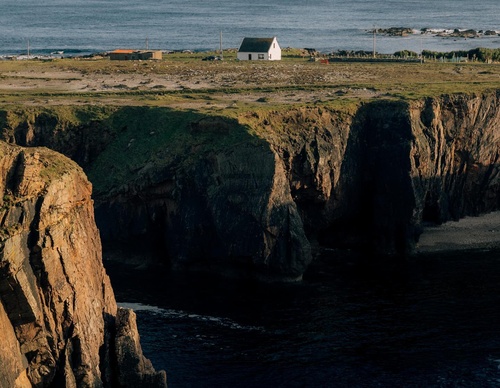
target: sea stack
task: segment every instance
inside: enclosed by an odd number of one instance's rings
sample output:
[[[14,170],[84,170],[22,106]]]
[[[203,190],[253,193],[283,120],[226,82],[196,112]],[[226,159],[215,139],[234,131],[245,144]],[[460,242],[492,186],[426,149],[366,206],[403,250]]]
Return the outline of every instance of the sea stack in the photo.
[[[111,284],[102,264],[101,242],[95,222],[91,194],[92,186],[79,166],[66,157],[44,148],[24,148],[0,142],[0,328],[2,335],[0,341],[0,387],[46,387],[50,386],[85,387],[135,386],[166,387],[166,372],[156,372],[149,361],[142,355],[134,313],[117,307]]]

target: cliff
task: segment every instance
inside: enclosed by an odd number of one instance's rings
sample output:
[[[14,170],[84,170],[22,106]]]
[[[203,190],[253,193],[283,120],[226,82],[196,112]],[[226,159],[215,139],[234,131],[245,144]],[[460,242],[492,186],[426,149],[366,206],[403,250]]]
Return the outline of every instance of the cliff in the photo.
[[[363,249],[375,254],[400,255],[411,253],[424,224],[445,222],[500,209],[498,164],[500,124],[499,93],[490,92],[482,95],[453,95],[409,101],[377,100],[353,104],[340,108],[328,103],[298,107],[251,109],[219,115],[177,111],[164,108],[121,108],[100,119],[91,119],[85,128],[101,129],[107,136],[85,166],[96,189],[96,218],[103,240],[127,242],[160,252],[161,259],[176,267],[203,268],[256,274],[261,278],[299,279],[312,259],[317,246]],[[20,133],[39,133],[39,123],[34,119],[25,124],[5,125],[3,132],[19,142],[27,141]]]
[[[81,387],[142,386],[166,386],[165,372],[157,373],[141,353],[134,313],[117,307],[109,279],[102,265],[100,236],[95,225],[91,186],[80,167],[65,157],[43,148],[26,149],[0,142],[0,326],[2,333],[0,344],[0,387],[52,386]]]

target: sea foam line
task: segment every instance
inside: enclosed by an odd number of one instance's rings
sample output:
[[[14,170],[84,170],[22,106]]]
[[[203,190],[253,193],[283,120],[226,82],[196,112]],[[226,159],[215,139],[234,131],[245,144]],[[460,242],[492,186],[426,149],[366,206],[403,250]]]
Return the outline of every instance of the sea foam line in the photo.
[[[166,309],[156,306],[139,303],[122,302],[124,303],[118,303],[119,307],[128,308],[136,311],[143,311],[162,316],[162,317],[178,319],[190,319],[195,321],[211,323],[236,330],[253,331],[265,331],[264,327],[241,325],[234,321],[228,318],[190,313],[180,310]]]

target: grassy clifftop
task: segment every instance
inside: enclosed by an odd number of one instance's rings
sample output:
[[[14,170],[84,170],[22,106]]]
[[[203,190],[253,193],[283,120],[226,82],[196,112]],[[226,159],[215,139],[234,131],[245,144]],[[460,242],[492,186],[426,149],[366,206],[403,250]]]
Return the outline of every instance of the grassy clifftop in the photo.
[[[39,107],[15,107],[0,109],[0,139],[26,146],[46,146],[67,155],[83,166],[93,184],[95,194],[104,194],[130,183],[149,185],[152,180],[161,179],[157,175],[166,168],[170,170],[185,167],[215,151],[228,151],[243,143],[259,144],[263,140],[278,147],[280,143],[291,142],[293,138],[303,136],[303,125],[312,131],[319,126],[335,125],[341,128],[342,122],[349,123],[357,110],[358,102],[345,100],[343,104],[328,102],[305,105],[293,105],[271,106],[264,104],[246,109],[228,108],[211,112],[163,107],[139,106],[96,106],[82,105]]]
[[[263,62],[236,61],[230,57],[224,61],[202,62],[199,56],[186,54],[178,57],[168,56],[162,61],[123,61],[66,59],[50,61],[0,61],[0,125],[3,139],[23,145],[41,145],[60,151],[75,160],[85,168],[98,192],[104,193],[125,183],[132,177],[150,177],[155,167],[180,165],[212,149],[233,147],[243,141],[258,141],[262,139],[277,145],[296,136],[298,126],[306,125],[310,130],[336,121],[338,127],[352,119],[361,104],[376,100],[406,101],[445,94],[479,94],[500,88],[500,66],[496,64],[462,63],[344,63],[326,64],[311,62],[296,55],[287,56],[280,62]]]
[[[278,62],[229,60],[209,62],[200,60],[199,56],[185,56],[181,58],[166,57],[163,61],[125,61],[61,59],[47,62],[37,61],[0,61],[0,104],[6,105],[17,104],[35,106],[60,105],[138,105],[180,107],[201,110],[215,110],[229,107],[240,108],[257,105],[301,104],[319,101],[338,101],[352,98],[359,99],[387,97],[409,99],[440,95],[446,93],[477,93],[500,87],[500,65],[479,63],[330,63],[311,62],[299,57],[290,57]]]
[[[72,105],[68,106],[34,107],[15,107],[0,109],[0,139],[25,146],[45,146],[58,151],[77,161],[85,168],[91,179],[97,192],[106,192],[112,188],[123,185],[139,173],[171,164],[188,164],[205,151],[225,147],[231,147],[247,138],[251,130],[237,121],[234,114],[208,113],[162,107],[128,107],[86,106]]]

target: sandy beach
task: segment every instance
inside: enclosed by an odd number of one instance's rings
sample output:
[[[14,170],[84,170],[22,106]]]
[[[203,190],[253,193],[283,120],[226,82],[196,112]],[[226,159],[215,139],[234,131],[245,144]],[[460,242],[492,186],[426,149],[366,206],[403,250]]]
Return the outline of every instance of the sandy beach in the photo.
[[[446,251],[493,249],[500,249],[500,211],[476,217],[467,217],[456,222],[451,221],[441,225],[425,228],[416,247],[416,253],[428,253]]]

